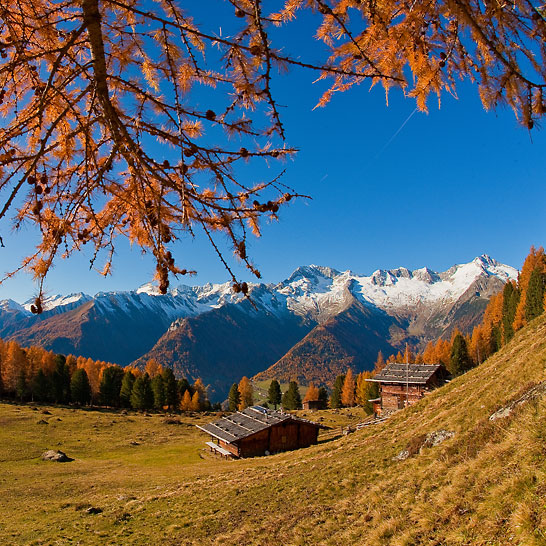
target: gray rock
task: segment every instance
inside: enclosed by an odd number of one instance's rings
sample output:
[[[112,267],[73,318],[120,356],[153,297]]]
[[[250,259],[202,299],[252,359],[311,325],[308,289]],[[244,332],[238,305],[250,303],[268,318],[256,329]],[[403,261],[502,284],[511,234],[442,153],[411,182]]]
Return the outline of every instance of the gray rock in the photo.
[[[405,460],[410,457],[410,452],[407,450],[402,450],[399,454],[394,457],[393,456],[393,460]]]
[[[489,418],[490,421],[495,421],[495,420],[504,418],[508,417],[512,414],[513,410],[513,407],[506,407],[500,409],[492,414]]]
[[[435,447],[439,445],[446,440],[452,438],[455,434],[455,432],[444,430],[440,430],[438,431],[432,432],[428,434],[424,443],[422,447]]]
[[[69,462],[74,460],[66,455],[64,452],[55,450],[47,450],[41,456],[42,460],[46,461],[61,462]]]

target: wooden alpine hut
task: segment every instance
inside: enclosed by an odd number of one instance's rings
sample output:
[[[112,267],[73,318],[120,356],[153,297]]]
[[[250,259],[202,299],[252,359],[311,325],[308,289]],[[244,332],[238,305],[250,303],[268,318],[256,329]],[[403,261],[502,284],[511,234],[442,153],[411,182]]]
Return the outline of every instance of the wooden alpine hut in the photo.
[[[319,430],[325,426],[278,411],[274,411],[260,406],[251,406],[242,411],[225,416],[218,420],[209,424],[197,427],[211,436],[211,441],[206,444],[214,451],[224,456],[241,457],[250,457],[264,455],[306,447],[317,443]]]
[[[369,401],[374,404],[374,413],[379,414],[394,411],[415,403],[426,395],[426,393],[444,384],[449,374],[442,364],[420,364],[390,363],[383,370],[367,381],[379,383],[380,398]]]

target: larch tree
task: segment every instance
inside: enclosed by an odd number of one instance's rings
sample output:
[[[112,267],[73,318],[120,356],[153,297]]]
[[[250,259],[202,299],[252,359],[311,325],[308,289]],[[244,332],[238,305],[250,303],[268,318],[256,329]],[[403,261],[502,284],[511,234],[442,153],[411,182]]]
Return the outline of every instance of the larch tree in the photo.
[[[241,380],[238,385],[238,390],[240,395],[240,399],[238,407],[239,410],[243,410],[248,407],[254,404],[253,392],[253,388],[251,382],[245,375]]]
[[[485,109],[508,105],[529,130],[546,112],[543,96],[546,77],[545,15],[543,6],[531,0],[495,3],[460,0],[420,2],[341,0],[289,0],[263,3],[259,0],[230,0],[231,18],[209,16],[199,26],[192,15],[193,4],[179,0],[61,0],[5,0],[0,7],[0,115],[4,118],[0,135],[0,220],[12,218],[16,227],[33,224],[40,238],[36,249],[18,268],[32,270],[40,289],[31,311],[43,311],[43,281],[56,259],[91,245],[92,266],[104,255],[103,274],[109,274],[118,237],[125,237],[154,256],[160,292],[167,292],[170,276],[192,273],[187,258],[173,255],[172,243],[201,229],[231,275],[235,292],[249,293],[247,283],[237,281],[228,258],[218,245],[218,235],[226,235],[236,255],[257,278],[261,275],[247,254],[247,234],[259,235],[261,217],[276,219],[280,209],[299,194],[281,183],[282,168],[263,181],[247,180],[238,166],[249,161],[275,163],[292,155],[271,83],[279,69],[304,68],[331,83],[318,105],[325,105],[334,94],[361,83],[399,89],[425,112],[430,95],[456,94],[460,80],[475,82]],[[278,28],[291,26],[296,18],[311,21],[310,35],[321,43],[313,52],[313,61],[301,57],[301,51],[288,52]],[[208,105],[198,98],[212,96]]]
[[[304,397],[303,401],[318,401],[319,399],[319,389],[312,383],[311,382]]]
[[[192,406],[192,396],[189,389],[188,389],[184,391],[181,401],[180,405],[180,409],[183,411],[190,411]]]
[[[346,374],[341,393],[341,404],[346,407],[351,407],[355,405],[355,381],[353,373],[351,368],[349,368]]]

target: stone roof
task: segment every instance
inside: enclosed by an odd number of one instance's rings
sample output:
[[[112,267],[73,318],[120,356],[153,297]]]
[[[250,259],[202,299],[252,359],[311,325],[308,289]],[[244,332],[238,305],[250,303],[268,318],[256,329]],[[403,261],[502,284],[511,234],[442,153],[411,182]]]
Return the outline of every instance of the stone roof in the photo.
[[[292,420],[307,423],[323,429],[322,425],[281,412],[272,410],[259,406],[253,406],[247,408],[243,411],[228,415],[212,423],[197,427],[207,433],[217,438],[230,443],[236,443],[237,441],[285,421]]]
[[[370,381],[385,383],[393,383],[426,384],[429,380],[439,369],[443,367],[441,364],[418,364],[392,363],[387,365],[384,369],[373,377]]]

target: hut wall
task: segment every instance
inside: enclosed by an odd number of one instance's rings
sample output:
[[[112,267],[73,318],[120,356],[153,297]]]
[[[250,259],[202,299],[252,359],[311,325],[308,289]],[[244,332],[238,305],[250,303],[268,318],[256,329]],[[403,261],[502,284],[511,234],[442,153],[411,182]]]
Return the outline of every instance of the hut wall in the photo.
[[[293,421],[285,421],[246,438],[241,439],[239,442],[241,457],[247,457],[263,455],[267,450],[271,453],[286,451],[308,446],[316,443],[318,435],[318,428],[310,424]]]
[[[424,386],[420,385],[408,385],[410,386],[395,384],[381,384],[381,392],[382,408],[389,410],[400,409],[404,407],[406,399],[407,398],[410,405],[418,401],[424,396]]]
[[[236,456],[239,456],[239,449],[237,445],[235,444],[229,443],[223,440],[219,440],[218,443],[219,446],[227,450]]]

